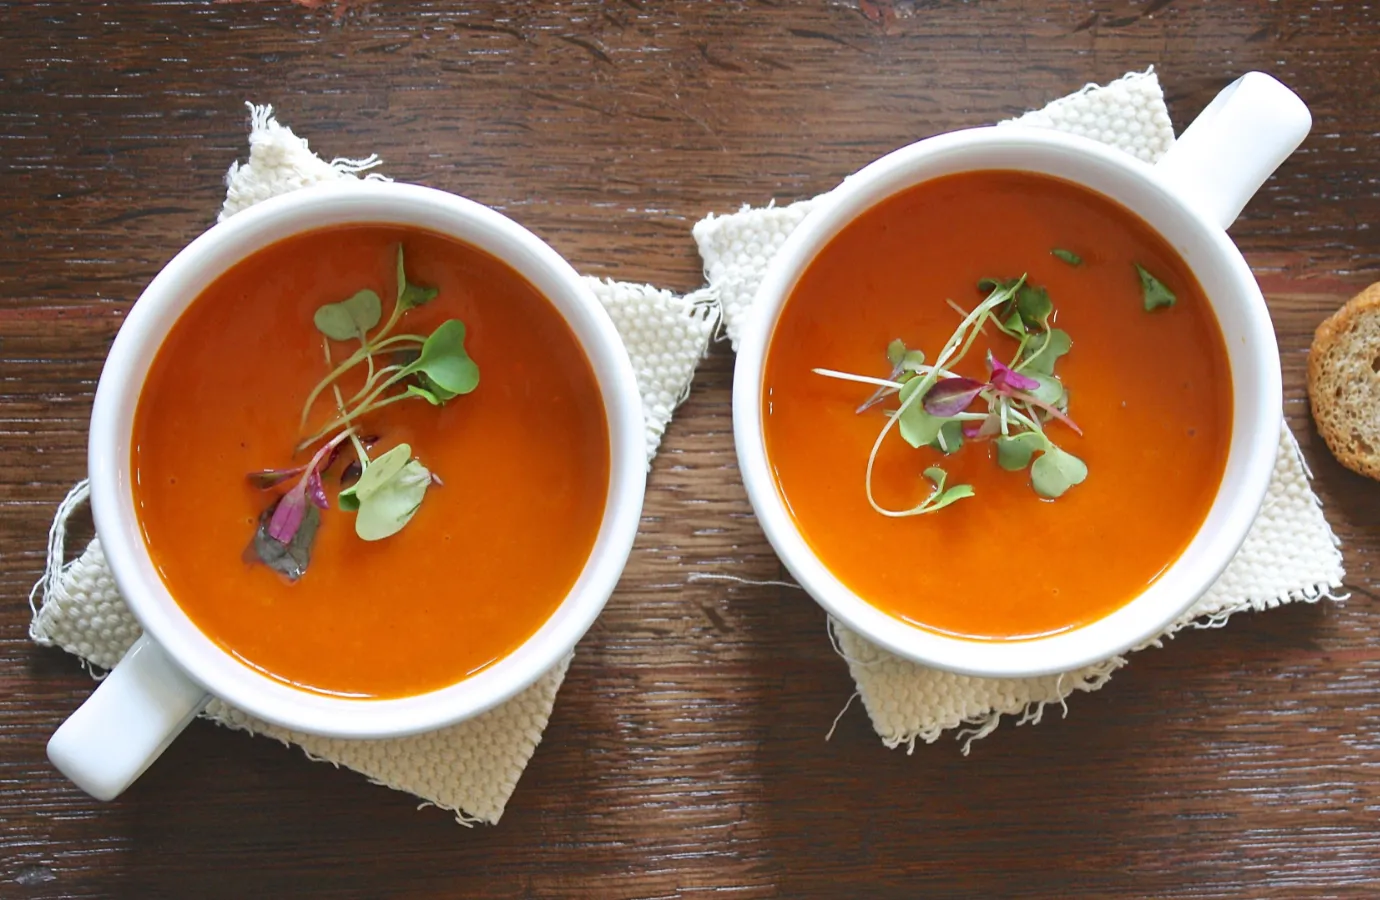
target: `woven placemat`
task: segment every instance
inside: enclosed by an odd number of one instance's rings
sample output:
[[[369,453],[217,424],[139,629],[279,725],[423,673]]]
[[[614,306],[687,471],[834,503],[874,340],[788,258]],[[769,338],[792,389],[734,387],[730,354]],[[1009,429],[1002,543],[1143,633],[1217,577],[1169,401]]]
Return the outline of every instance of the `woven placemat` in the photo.
[[[1071,692],[1099,690],[1128,659],[1121,655],[1078,670],[1029,679],[985,679],[958,675],[917,665],[879,648],[834,621],[829,622],[836,648],[846,660],[873,727],[886,746],[913,749],[917,740],[932,742],[947,730],[959,728],[965,754],[974,740],[992,733],[1004,715],[1019,715],[1019,722],[1038,722],[1046,703],[1064,704]],[[1184,627],[1221,627],[1236,611],[1269,609],[1287,603],[1332,598],[1344,578],[1339,543],[1325,520],[1295,440],[1286,427],[1282,430],[1274,475],[1266,502],[1241,549],[1217,583],[1175,623],[1144,646],[1156,646]],[[1175,140],[1158,77],[1152,69],[1129,74],[1105,86],[1091,85],[1010,122],[1065,131],[1098,140],[1151,164],[1161,158]],[[781,206],[743,209],[731,215],[707,217],[693,226],[709,285],[722,304],[725,328],[736,349],[740,331],[771,258],[819,199],[813,198]]]
[[[446,729],[400,739],[365,741],[324,738],[279,728],[214,700],[203,714],[220,724],[302,747],[309,758],[350,768],[380,784],[413,794],[427,802],[455,812],[461,823],[496,823],[539,742],[570,661],[568,656],[527,690],[485,714]],[[588,278],[587,283],[611,317],[630,355],[643,398],[648,467],[673,412],[688,393],[693,374],[718,323],[718,306],[705,295],[680,296],[649,286]],[[97,538],[78,557],[64,565],[67,518],[87,499],[87,485],[78,484],[60,507],[50,535],[47,572],[35,589],[31,638],[41,645],[61,647],[101,670],[112,668],[142,632],[118,592]],[[318,183],[380,176],[374,173],[379,158],[321,160],[303,141],[274,119],[270,107],[251,107],[250,153],[247,162],[232,164],[226,178],[227,194],[220,221],[264,199]]]

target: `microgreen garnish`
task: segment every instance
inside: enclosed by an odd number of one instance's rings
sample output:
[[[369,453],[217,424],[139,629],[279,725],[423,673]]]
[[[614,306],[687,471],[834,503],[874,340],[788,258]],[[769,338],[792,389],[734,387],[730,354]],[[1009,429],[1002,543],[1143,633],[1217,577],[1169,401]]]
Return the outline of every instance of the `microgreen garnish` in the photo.
[[[1145,312],[1149,312],[1162,307],[1172,307],[1176,302],[1176,295],[1171,291],[1158,279],[1139,264],[1134,264],[1141,282]]]
[[[1055,257],[1071,266],[1077,267],[1082,265],[1083,262],[1082,257],[1072,251],[1061,248],[1054,248],[1050,252]]]
[[[299,579],[307,570],[316,533],[320,523],[320,510],[313,506],[307,508],[300,524],[293,537],[286,544],[268,535],[268,523],[283,500],[279,499],[261,514],[258,528],[244,554],[245,561],[250,563],[261,562],[291,581]]]
[[[859,413],[894,395],[899,405],[889,413],[870,452],[865,477],[866,496],[873,509],[884,516],[901,517],[932,513],[975,494],[971,484],[947,485],[947,473],[935,464],[922,472],[933,488],[925,499],[910,509],[888,509],[877,502],[873,490],[873,472],[879,448],[893,426],[912,448],[931,448],[947,455],[960,451],[965,441],[996,438],[997,462],[1008,471],[1030,468],[1032,488],[1041,496],[1053,500],[1087,478],[1087,467],[1081,460],[1056,445],[1046,432],[1046,426],[1057,421],[1081,436],[1082,432],[1067,414],[1068,392],[1054,372],[1057,361],[1073,346],[1069,334],[1052,326],[1055,309],[1046,289],[1028,283],[1025,276],[1012,279],[983,278],[977,286],[987,295],[971,313],[950,302],[964,318],[929,366],[922,351],[909,349],[901,339],[891,341],[885,352],[892,371],[886,379],[815,368],[819,375],[876,386],[874,394],[857,409]],[[1007,363],[988,350],[985,381],[954,371],[989,322],[1018,345]],[[981,412],[973,408],[980,402],[987,407]]]
[[[248,480],[257,488],[282,492],[260,518],[259,528],[245,554],[296,581],[306,570],[323,509],[330,507],[324,477],[347,440],[358,458],[340,470],[338,506],[355,514],[355,533],[363,540],[376,541],[394,535],[414,517],[430,485],[442,482],[412,455],[411,446],[401,442],[371,460],[369,449],[379,437],[358,435],[357,420],[395,403],[413,398],[436,407],[477,388],[480,370],[464,347],[466,328],[461,320],[447,319],[427,335],[392,333],[406,312],[428,303],[438,295],[438,288],[414,284],[407,279],[403,248],[399,245],[396,257],[396,287],[392,310],[382,325],[383,305],[377,292],[366,288],[341,301],[320,305],[312,319],[321,336],[328,374],[310,392],[302,408],[298,431],[306,435],[293,452],[302,452],[322,442],[307,465],[249,473]],[[319,399],[328,392],[333,402],[325,423],[308,430]],[[332,359],[331,342],[359,344],[339,365]],[[351,394],[341,386],[362,365],[363,376],[354,375]]]

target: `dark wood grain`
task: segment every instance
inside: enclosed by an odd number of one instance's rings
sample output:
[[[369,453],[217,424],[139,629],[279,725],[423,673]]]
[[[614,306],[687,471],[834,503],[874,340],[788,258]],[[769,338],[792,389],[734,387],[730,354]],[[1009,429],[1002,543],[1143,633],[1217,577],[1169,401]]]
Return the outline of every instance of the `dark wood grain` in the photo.
[[[1362,2],[905,2],[372,2],[343,13],[267,2],[0,2],[0,686],[0,897],[702,897],[1304,897],[1380,895],[1380,486],[1345,472],[1327,455],[1308,419],[1303,380],[1306,347],[1315,324],[1380,271],[1380,7]],[[825,731],[853,687],[823,634],[823,613],[794,591],[689,581],[695,571],[771,579],[781,570],[752,517],[736,472],[729,421],[730,354],[715,347],[652,472],[642,534],[620,589],[581,646],[548,731],[500,827],[463,830],[446,814],[280,747],[197,723],[122,800],[98,805],[61,779],[44,760],[45,738],[92,688],[73,658],[28,643],[26,593],[41,569],[48,518],[69,484],[83,475],[86,420],[103,356],[131,301],[165,261],[213,219],[227,165],[244,152],[245,100],[270,103],[325,156],[381,153],[391,175],[465,193],[529,225],[584,271],[689,290],[702,280],[688,228],[704,213],[815,194],[874,157],[923,135],[1011,116],[1070,90],[1155,63],[1181,128],[1235,75],[1259,67],[1290,83],[1313,107],[1314,133],[1253,202],[1232,231],[1266,289],[1283,349],[1289,423],[1302,442],[1347,558],[1351,600],[1239,617],[1226,631],[1189,633],[1118,672],[1112,685],[1032,728],[1006,724],[965,758],[951,739],[907,754],[883,749],[855,706],[826,743]]]

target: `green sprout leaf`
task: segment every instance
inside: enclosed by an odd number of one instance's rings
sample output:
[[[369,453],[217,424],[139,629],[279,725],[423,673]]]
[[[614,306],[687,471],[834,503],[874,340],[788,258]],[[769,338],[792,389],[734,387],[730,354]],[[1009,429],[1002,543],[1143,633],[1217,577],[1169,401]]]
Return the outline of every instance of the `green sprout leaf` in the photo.
[[[924,410],[922,397],[906,406],[907,402],[923,382],[919,378],[907,382],[902,388],[898,395],[903,408],[897,425],[903,439],[913,447],[917,448],[935,443],[946,420],[932,415]]]
[[[1051,250],[1051,255],[1071,266],[1077,267],[1082,265],[1083,261],[1081,257],[1075,253],[1069,250],[1060,248],[1055,248]]]
[[[1050,375],[1035,373],[1030,376],[1039,382],[1039,386],[1028,393],[1041,402],[1053,406],[1057,406],[1063,401],[1066,395],[1066,389],[1060,380]]]
[[[1022,373],[1036,377],[1043,375],[1052,376],[1055,364],[1059,358],[1068,353],[1072,346],[1072,341],[1068,333],[1058,327],[1032,336],[1026,347],[1024,357],[1026,361],[1021,367]]]
[[[1020,281],[1020,279],[1000,279],[987,277],[980,279],[977,283],[977,288],[980,293],[988,295],[996,291],[1011,291]]]
[[[439,406],[444,402],[439,397],[430,390],[416,385],[409,384],[406,388],[406,394],[420,397],[433,406]]]
[[[1158,279],[1139,264],[1134,264],[1139,275],[1142,287],[1144,306],[1145,311],[1149,312],[1164,307],[1172,307],[1176,302],[1176,295],[1172,292]]]
[[[1063,495],[1069,488],[1082,482],[1086,479],[1088,472],[1086,464],[1075,456],[1048,442],[1044,451],[1031,467],[1031,483],[1037,493],[1048,499],[1055,499]]]
[[[395,477],[411,458],[411,447],[404,442],[392,448],[369,462],[356,482],[340,492],[339,499],[340,509],[348,511],[356,511],[370,494]]]
[[[409,460],[391,476],[361,498],[355,524],[356,533],[362,540],[375,541],[389,537],[401,530],[417,512],[432,481],[431,473],[418,460]]]
[[[451,319],[443,323],[424,341],[419,358],[407,368],[412,371],[424,374],[431,383],[454,395],[468,394],[477,387],[479,380],[479,369],[464,348],[466,329],[461,320]]]
[[[948,455],[955,453],[961,449],[964,440],[961,421],[951,419],[943,420],[938,433],[932,444],[933,447]]]
[[[925,361],[925,354],[919,350],[908,350],[903,341],[897,339],[890,342],[887,349],[887,359],[894,369],[910,372],[917,372]]]
[[[923,474],[934,485],[934,489],[929,498],[915,508],[914,512],[921,513],[935,512],[946,507],[959,500],[974,496],[975,492],[971,485],[965,484],[955,485],[946,489],[947,473],[940,467],[934,466],[926,469]]]
[[[342,341],[357,339],[363,342],[368,331],[379,323],[381,316],[381,303],[378,294],[371,290],[365,289],[340,302],[325,304],[316,310],[313,321],[317,330],[333,340]]]
[[[438,288],[415,285],[406,278],[403,247],[400,243],[398,248],[396,269],[397,273],[397,298],[396,302],[399,312],[404,312],[424,305],[437,296],[439,292]]]
[[[1044,435],[1035,431],[1026,431],[1015,435],[998,437],[995,440],[998,464],[1007,471],[1018,471],[1028,467],[1035,452],[1046,449],[1051,444]]]
[[[1025,284],[1017,291],[1016,309],[1029,331],[1031,325],[1037,324],[1047,328],[1048,317],[1053,313],[1053,305],[1048,293],[1044,288]]]

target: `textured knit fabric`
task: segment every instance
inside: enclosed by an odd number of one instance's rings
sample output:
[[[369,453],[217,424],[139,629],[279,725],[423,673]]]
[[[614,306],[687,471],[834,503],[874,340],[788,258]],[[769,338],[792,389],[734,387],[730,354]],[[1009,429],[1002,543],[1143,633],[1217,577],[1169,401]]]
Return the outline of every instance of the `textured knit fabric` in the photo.
[[[1076,671],[1029,679],[980,679],[926,668],[895,656],[831,621],[836,647],[847,662],[874,729],[888,747],[903,745],[913,751],[916,739],[932,743],[945,731],[963,726],[964,749],[997,727],[1002,715],[1020,714],[1019,722],[1039,722],[1045,703],[1063,703],[1072,692],[1097,690],[1128,660],[1119,656]],[[1209,592],[1149,646],[1187,626],[1217,627],[1237,611],[1267,609],[1293,601],[1315,601],[1340,586],[1344,570],[1337,540],[1324,519],[1297,446],[1287,428],[1283,430],[1270,494],[1241,551]],[[1175,137],[1154,70],[1126,76],[1106,86],[1091,85],[1012,122],[1075,133],[1103,142],[1153,164],[1171,147]],[[814,198],[784,206],[750,209],[722,217],[709,216],[693,227],[709,284],[722,303],[725,327],[736,349],[741,328],[772,255],[818,200]]]
[[[213,700],[204,713],[218,723],[300,746],[310,758],[354,769],[377,783],[412,793],[430,803],[454,811],[461,822],[497,822],[543,732],[569,662],[569,656],[524,692],[485,714],[446,729],[398,740],[354,741],[323,738],[275,727]],[[609,313],[629,352],[643,397],[648,465],[674,410],[688,392],[693,373],[717,324],[718,306],[695,296],[681,297],[653,287],[588,278],[586,282]],[[31,638],[43,645],[57,645],[101,669],[112,668],[142,631],[119,595],[97,539],[74,561],[63,565],[66,520],[86,499],[87,487],[82,481],[59,509],[50,537],[47,573],[34,592],[43,596],[30,628]],[[379,164],[378,158],[325,162],[309,150],[308,143],[274,120],[269,107],[252,107],[249,161],[231,166],[220,221],[264,199],[321,182],[355,178]]]

